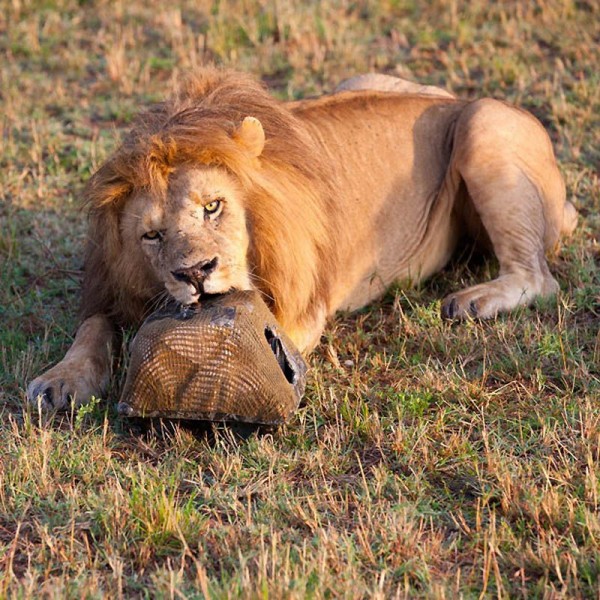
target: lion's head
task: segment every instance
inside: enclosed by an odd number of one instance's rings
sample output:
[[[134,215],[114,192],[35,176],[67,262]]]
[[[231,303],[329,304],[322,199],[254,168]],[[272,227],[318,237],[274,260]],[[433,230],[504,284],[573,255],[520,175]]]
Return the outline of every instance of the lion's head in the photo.
[[[244,206],[243,193],[235,179],[222,169],[211,167],[182,166],[176,169],[170,177],[164,200],[155,199],[149,192],[139,191],[126,205],[121,216],[121,228],[124,252],[138,264],[145,264],[151,271],[152,278],[161,283],[170,295],[179,302],[189,304],[198,301],[202,294],[223,293],[233,289],[252,289],[247,257],[249,245],[249,237]]]
[[[166,292],[182,303],[194,302],[203,294],[255,288],[261,291],[283,326],[292,332],[301,323],[327,311],[329,274],[335,268],[337,231],[327,207],[334,189],[331,167],[303,125],[285,105],[272,98],[259,83],[241,74],[210,68],[185,81],[173,98],[142,113],[119,149],[97,170],[85,190],[91,213],[90,236],[86,261],[83,307],[84,316],[100,312],[108,313],[126,323],[137,323],[152,306],[152,301]]]

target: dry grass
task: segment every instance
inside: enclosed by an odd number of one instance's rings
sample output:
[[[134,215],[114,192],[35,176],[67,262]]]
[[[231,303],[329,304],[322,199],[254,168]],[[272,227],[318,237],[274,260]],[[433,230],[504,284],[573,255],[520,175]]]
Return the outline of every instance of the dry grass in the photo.
[[[316,597],[597,597],[599,593],[600,393],[599,282],[600,40],[597,3],[587,0],[540,0],[533,2],[366,0],[312,3],[298,0],[226,0],[159,3],[58,0],[5,0],[0,18],[2,149],[0,157],[0,484],[0,597]],[[572,199],[582,212],[581,226],[552,266],[563,287],[558,299],[488,322],[449,326],[438,319],[439,298],[464,283],[489,276],[495,264],[456,264],[420,290],[395,291],[363,313],[338,317],[312,361],[312,375],[305,405],[286,429],[239,441],[226,429],[209,436],[180,427],[145,436],[117,419],[112,402],[102,402],[46,423],[22,409],[25,382],[63,354],[74,330],[85,218],[76,205],[79,187],[111,149],[139,106],[162,97],[177,74],[210,60],[260,74],[281,98],[294,98],[328,91],[343,78],[366,70],[384,71],[447,87],[462,96],[492,95],[514,101],[534,112],[550,131]]]

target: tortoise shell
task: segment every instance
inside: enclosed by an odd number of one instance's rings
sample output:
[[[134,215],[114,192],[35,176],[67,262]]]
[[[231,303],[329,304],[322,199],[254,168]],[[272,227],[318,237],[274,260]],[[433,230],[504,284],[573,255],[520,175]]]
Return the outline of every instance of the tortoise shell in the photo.
[[[131,343],[130,365],[118,409],[120,414],[131,417],[156,417],[218,421],[238,421],[271,425],[285,422],[297,407],[305,388],[307,365],[299,352],[277,322],[257,291],[241,291],[206,298],[199,306],[187,307],[172,305],[158,310],[145,320]]]

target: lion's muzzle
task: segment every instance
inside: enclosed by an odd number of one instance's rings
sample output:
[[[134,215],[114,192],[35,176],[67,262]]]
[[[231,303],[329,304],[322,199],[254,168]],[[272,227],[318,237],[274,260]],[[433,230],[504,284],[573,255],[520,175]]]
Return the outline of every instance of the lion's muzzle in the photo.
[[[177,281],[178,281],[190,284],[195,288],[198,293],[202,293],[203,283],[212,272],[214,272],[218,264],[218,257],[214,257],[213,259],[201,261],[190,267],[178,269],[170,272]]]

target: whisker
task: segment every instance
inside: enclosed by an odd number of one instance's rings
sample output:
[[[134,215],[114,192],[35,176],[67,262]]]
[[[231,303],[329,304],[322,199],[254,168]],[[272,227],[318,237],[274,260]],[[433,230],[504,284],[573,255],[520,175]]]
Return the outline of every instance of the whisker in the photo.
[[[144,319],[152,313],[161,308],[165,307],[172,299],[170,295],[166,290],[162,290],[156,294],[145,303],[143,314]]]
[[[254,269],[247,272],[253,284],[256,284],[256,282],[262,282],[266,284],[271,289],[276,290],[276,286],[271,282],[265,278],[258,275],[254,272]],[[261,294],[266,298],[272,302],[275,302],[275,298],[261,290]],[[246,268],[236,266],[237,272],[246,271]]]
[[[165,289],[162,289],[145,302],[142,314],[142,319],[146,319],[149,315],[158,310],[165,307],[176,299]],[[249,275],[251,282],[258,287],[259,282],[264,283],[270,289],[274,290],[276,295],[277,291],[276,287],[272,282],[256,273],[255,269],[249,270],[245,266],[232,264],[228,266],[231,274],[234,278],[237,274],[243,273]],[[266,293],[261,288],[261,295],[268,301],[274,303],[276,298],[273,295]]]

